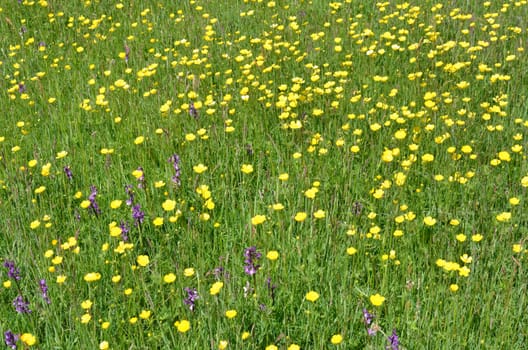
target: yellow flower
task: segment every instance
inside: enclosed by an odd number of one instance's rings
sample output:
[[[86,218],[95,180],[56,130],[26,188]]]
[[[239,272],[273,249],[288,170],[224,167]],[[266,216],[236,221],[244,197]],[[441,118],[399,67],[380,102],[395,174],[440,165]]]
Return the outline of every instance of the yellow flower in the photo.
[[[109,345],[108,341],[102,341],[99,345],[99,349],[101,350],[105,350],[109,349]]]
[[[316,195],[319,190],[315,187],[312,187],[304,192],[304,194],[307,198],[311,199],[315,198]]]
[[[299,212],[295,215],[294,219],[295,221],[300,222],[304,221],[306,219],[307,215],[305,212]]]
[[[512,248],[512,251],[515,253],[520,253],[522,250],[522,245],[520,244],[514,244]]]
[[[195,273],[195,269],[191,267],[192,268],[188,268],[184,269],[184,276],[187,277],[192,277]]]
[[[84,209],[87,209],[89,206],[90,208],[91,202],[88,200],[84,200],[80,203],[80,207]]]
[[[265,350],[278,350],[278,347],[275,345],[274,344],[266,346]]]
[[[466,241],[467,237],[465,234],[461,233],[457,235],[454,237],[458,240],[456,241],[462,242]]]
[[[146,319],[150,318],[151,314],[151,311],[149,310],[142,310],[140,314],[139,315],[140,318],[146,320]]]
[[[87,299],[89,300],[86,300],[82,302],[81,303],[81,308],[85,310],[87,310],[91,308],[93,304],[91,300]]]
[[[249,332],[245,331],[244,331],[241,336],[242,340],[245,340],[249,338],[251,334]]]
[[[219,294],[219,293],[222,288],[224,284],[223,282],[219,281],[217,281],[212,285],[210,289],[210,293],[211,295],[215,295]]]
[[[320,296],[317,292],[313,291],[310,291],[306,294],[305,299],[311,302],[314,302],[318,300]]]
[[[176,205],[176,201],[168,199],[167,198],[162,204],[163,209],[166,211],[170,211],[174,210]]]
[[[436,219],[435,219],[430,216],[426,216],[428,217],[425,217],[423,221],[425,225],[430,226],[434,226],[436,223]]]
[[[149,259],[148,255],[139,255],[136,260],[138,264],[139,265],[143,267],[147,266],[149,263]]]
[[[57,284],[61,284],[64,283],[67,278],[67,276],[62,275],[58,275],[56,279]]]
[[[174,325],[177,329],[179,332],[183,333],[187,332],[190,328],[190,322],[187,320],[182,320],[180,321],[176,321],[174,324]]]
[[[353,255],[357,253],[357,249],[353,247],[348,247],[346,251],[348,255]]]
[[[340,344],[343,340],[343,338],[341,334],[336,334],[331,337],[331,343],[335,345]]]
[[[163,278],[163,281],[168,284],[173,283],[176,279],[176,275],[173,273],[168,273],[170,274],[166,274]]]
[[[36,344],[37,340],[35,336],[30,333],[25,333],[20,336],[20,340],[25,344],[28,346],[32,346]]]
[[[482,240],[483,238],[484,237],[480,234],[473,234],[471,238],[473,242],[478,242]]]
[[[219,343],[218,348],[219,350],[223,350],[227,348],[228,344],[228,341],[224,340],[220,340]]]
[[[287,181],[289,178],[289,174],[287,173],[283,173],[279,175],[279,180],[282,181]],[[527,177],[527,187],[528,185],[528,175]]]
[[[89,272],[91,273],[87,273],[84,277],[84,280],[87,282],[93,282],[98,280],[101,278],[101,274],[97,272]]]
[[[257,225],[261,224],[266,221],[266,216],[264,215],[257,215],[253,217],[252,216],[251,221],[252,225],[256,226]]]
[[[30,227],[31,229],[35,229],[39,227],[41,223],[39,220],[36,220],[30,223]]]
[[[449,287],[449,288],[451,291],[452,292],[457,292],[459,288],[460,287],[456,284],[451,284]]]
[[[120,207],[122,203],[122,200],[113,200],[112,202],[111,200],[110,206],[112,209],[116,209]]]
[[[385,301],[385,297],[384,297],[377,293],[377,294],[370,296],[370,298],[369,299],[372,304],[372,305],[377,306],[381,306],[384,302]]]
[[[193,171],[199,174],[200,174],[204,172],[209,168],[203,164],[201,163],[193,167]]]
[[[162,226],[164,222],[164,218],[160,217],[157,217],[153,220],[153,224],[156,226]]]
[[[65,157],[69,154],[68,153],[67,151],[61,151],[57,153],[56,158],[56,159],[60,159]]]
[[[266,256],[268,260],[274,261],[278,259],[279,257],[279,253],[277,251],[273,250],[272,250],[268,252]]]
[[[90,314],[89,313],[85,313],[85,314],[81,316],[81,323],[86,324],[90,322],[92,318]]]
[[[228,310],[225,312],[225,316],[230,319],[234,318],[237,314],[237,311],[235,310]]]
[[[134,142],[137,146],[138,145],[144,142],[145,138],[144,136],[139,136],[135,138]]]
[[[324,211],[320,209],[315,212],[314,212],[313,216],[317,219],[321,219],[325,217],[326,216],[325,211]]]
[[[254,170],[252,165],[250,164],[243,164],[241,168],[241,171],[246,174],[249,174],[253,172],[253,170]]]
[[[286,349],[289,350],[300,350],[300,346],[296,344],[292,344]]]

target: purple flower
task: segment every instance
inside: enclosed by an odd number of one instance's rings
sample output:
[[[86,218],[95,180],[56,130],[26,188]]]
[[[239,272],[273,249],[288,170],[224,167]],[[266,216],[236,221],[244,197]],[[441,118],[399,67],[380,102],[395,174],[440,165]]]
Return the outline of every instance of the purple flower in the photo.
[[[51,301],[48,295],[48,287],[44,278],[39,281],[39,285],[41,292],[42,297],[47,304],[51,304]]]
[[[364,324],[365,322],[366,326],[370,326],[374,318],[374,315],[370,314],[366,308],[364,308],[363,310]]]
[[[260,267],[259,263],[258,265],[258,261],[261,257],[263,255],[259,252],[258,252],[255,246],[252,246],[245,249],[244,254],[245,258],[247,258],[243,261],[245,262],[244,270],[246,274],[251,276],[256,274],[256,273]]]
[[[16,344],[19,339],[19,334],[15,334],[10,330],[6,330],[8,331],[4,332],[4,337],[6,346],[12,349],[17,349],[17,344]]]
[[[388,340],[390,345],[385,348],[388,350],[399,350],[399,339],[395,329],[393,329],[392,333],[388,338]]]
[[[268,277],[266,283],[267,281],[267,286],[269,294],[272,300],[273,303],[275,299],[275,291],[277,287],[276,285],[272,284],[271,279],[271,277]]]
[[[363,317],[365,325],[367,328],[367,334],[370,336],[374,336],[380,328],[375,324],[372,324],[374,317],[374,315],[368,312],[368,311],[365,307],[363,310]]]
[[[143,223],[145,214],[143,213],[145,212],[141,211],[141,208],[139,204],[132,206],[132,216],[134,220],[134,225],[137,226]]]
[[[137,170],[140,171],[141,171],[141,175],[138,179],[137,177],[138,182],[137,187],[140,188],[144,188],[145,185],[144,184],[145,180],[144,171],[142,167],[138,167]]]
[[[124,242],[128,241],[129,226],[126,222],[122,221],[121,220],[120,226],[119,226],[121,230],[121,236]]]
[[[24,313],[22,314],[31,313],[31,311],[29,308],[29,303],[25,301],[22,295],[18,295],[13,301],[13,305],[18,313]]]
[[[195,107],[193,102],[190,102],[189,105],[189,115],[196,119],[199,117],[197,109]]]
[[[89,196],[88,195],[88,199],[90,202],[90,206],[96,215],[98,215],[102,212],[101,211],[96,201],[97,191],[97,189],[93,184],[90,188],[91,192]]]
[[[6,260],[3,265],[4,267],[8,269],[7,275],[8,273],[8,278],[15,279],[13,280],[18,281],[21,279],[20,275],[20,271],[15,265],[14,261]]]
[[[66,176],[67,176],[68,180],[72,180],[73,176],[71,169],[69,166],[65,166],[63,169]]]
[[[21,94],[25,92],[26,90],[26,86],[22,83],[18,83],[18,92]]]
[[[133,186],[131,185],[126,185],[125,187],[125,191],[126,193],[129,197],[126,202],[127,207],[128,206],[132,206],[134,203],[134,197]]]
[[[173,183],[179,186],[181,184],[180,177],[180,169],[179,165],[180,163],[180,159],[179,155],[175,154],[174,154],[167,160],[171,163],[172,163],[175,173],[175,175],[171,178]]]
[[[125,43],[125,61],[127,64],[129,60],[130,50],[129,46]]]
[[[187,298],[184,299],[184,303],[188,306],[191,311],[194,311],[195,305],[196,300],[200,298],[199,297],[197,290],[193,288],[186,287],[184,290],[187,294]]]

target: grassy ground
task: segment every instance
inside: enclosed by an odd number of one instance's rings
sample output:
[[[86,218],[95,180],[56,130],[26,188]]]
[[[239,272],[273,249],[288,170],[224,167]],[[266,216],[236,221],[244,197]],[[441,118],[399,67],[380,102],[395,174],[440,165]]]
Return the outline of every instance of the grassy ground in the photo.
[[[526,36],[527,1],[467,2],[456,7],[452,2],[266,1],[159,1],[154,3],[91,1],[23,1],[0,3],[0,111],[4,122],[0,135],[0,327],[7,347],[51,349],[144,349],[149,348],[210,349],[381,349],[517,349],[527,342],[526,260],[528,168],[524,151],[528,122]]]

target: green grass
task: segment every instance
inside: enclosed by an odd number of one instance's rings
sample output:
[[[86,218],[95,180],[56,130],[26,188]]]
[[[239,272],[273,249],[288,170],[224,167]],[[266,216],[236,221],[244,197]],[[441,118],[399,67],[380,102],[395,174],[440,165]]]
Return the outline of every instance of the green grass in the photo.
[[[379,349],[389,346],[388,336],[395,330],[401,349],[521,349],[528,338],[525,292],[527,248],[526,191],[527,66],[524,19],[528,16],[527,1],[466,3],[459,8],[430,2],[376,3],[309,1],[234,1],[229,4],[207,1],[141,3],[28,1],[3,3],[0,8],[0,111],[4,119],[0,139],[0,331],[20,335],[17,348],[212,349],[296,349]],[[245,250],[253,245],[261,255],[255,275],[245,274]],[[134,202],[145,214],[143,223],[135,225],[125,186],[132,186]],[[32,313],[18,313],[12,303],[20,295],[28,302]],[[110,230],[111,223],[128,225],[128,239]],[[169,157],[179,155],[179,185],[170,180],[176,173]],[[21,272],[18,282],[3,265],[12,261]],[[195,289],[199,296],[191,310],[185,288]],[[51,304],[44,301],[38,285],[45,279]],[[90,206],[91,186],[96,186],[98,213]],[[175,321],[189,320],[190,329],[182,333]],[[209,289],[218,280],[224,284],[215,296]],[[366,327],[363,310],[374,315],[373,323]],[[98,281],[85,281],[91,272],[100,274]],[[196,118],[189,114],[191,101],[199,112]],[[374,305],[375,294],[385,297],[381,305]],[[312,302],[306,294],[315,291],[320,297]],[[174,208],[164,209],[165,200],[174,200]],[[251,165],[254,171],[244,174],[242,165]],[[141,267],[139,256],[148,256],[148,263]],[[226,317],[227,310],[237,310],[234,319]],[[73,179],[66,177],[64,166],[71,168]],[[208,168],[202,173],[194,170],[200,163]],[[122,200],[120,207],[110,207],[114,200]],[[266,219],[255,223],[258,214]]]

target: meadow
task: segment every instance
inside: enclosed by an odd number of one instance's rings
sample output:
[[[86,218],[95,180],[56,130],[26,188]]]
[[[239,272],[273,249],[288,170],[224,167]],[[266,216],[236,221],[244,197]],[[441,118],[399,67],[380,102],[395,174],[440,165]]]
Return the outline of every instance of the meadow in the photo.
[[[527,1],[324,1],[282,0],[98,1],[13,0],[0,2],[0,259],[0,349],[523,349],[528,341],[527,261],[528,249],[528,169],[525,150],[528,119]]]

